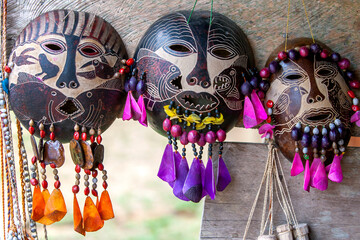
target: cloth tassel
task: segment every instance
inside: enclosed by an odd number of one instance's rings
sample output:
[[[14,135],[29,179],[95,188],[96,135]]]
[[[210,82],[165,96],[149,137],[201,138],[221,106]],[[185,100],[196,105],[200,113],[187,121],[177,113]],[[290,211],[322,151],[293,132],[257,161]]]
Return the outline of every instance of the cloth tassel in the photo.
[[[86,233],[83,227],[83,220],[79,205],[76,195],[77,194],[74,194],[73,207],[73,218],[74,230],[79,233],[83,235],[84,237],[86,234]]]
[[[131,102],[131,91],[129,91],[127,95],[127,99],[126,100],[123,114],[122,119],[124,120],[128,120],[132,119]]]
[[[176,179],[178,179],[178,174],[181,174],[178,172],[178,168],[179,169],[182,157],[178,151],[175,151],[174,154],[175,170],[175,180],[171,182],[168,182],[168,184],[169,184],[171,188],[173,188],[175,183]]]
[[[249,97],[247,96],[245,96],[244,108],[243,117],[243,123],[245,128],[251,128],[257,125],[257,121],[255,112],[254,107]]]
[[[169,183],[175,181],[176,177],[175,166],[175,162],[174,155],[171,144],[167,144],[162,159],[157,176],[164,181]]]
[[[305,168],[304,177],[304,187],[303,185],[304,190],[309,192],[310,190],[310,167],[309,160],[306,160]]]
[[[341,165],[341,160],[343,155],[342,154],[340,155],[335,155],[329,171],[328,177],[331,181],[339,183],[342,182],[343,178],[343,175]]]
[[[44,225],[50,225],[54,223],[56,221],[51,220],[45,216],[44,216],[39,220],[37,222]],[[46,206],[46,204],[47,202],[50,197],[50,193],[49,193],[48,189],[43,189],[42,193],[45,203]],[[44,205],[44,210],[45,208],[45,207]]]
[[[37,184],[34,189],[32,203],[32,210],[31,219],[35,221],[37,221],[41,219],[44,216],[45,202],[39,186]]]
[[[205,182],[204,187],[207,193],[213,201],[215,198],[216,193],[215,184],[214,173],[212,159],[213,158],[209,157],[206,167],[205,174]]]
[[[263,105],[257,94],[255,90],[253,90],[253,92],[251,94],[251,101],[253,105],[256,117],[257,125],[261,123],[265,120],[268,118],[266,117],[268,117]]]
[[[194,202],[198,202],[201,200],[203,191],[201,173],[201,166],[200,162],[198,158],[194,158],[187,176],[184,183],[183,190],[184,195],[190,200]]]
[[[296,176],[304,171],[304,167],[299,154],[300,153],[296,152],[294,157],[291,169],[291,176]]]
[[[188,163],[186,158],[180,156],[180,163],[176,169],[176,180],[174,181],[173,188],[173,194],[178,198],[185,201],[189,201],[189,199],[184,195],[183,190],[184,183],[189,171],[189,168]],[[175,155],[175,159],[177,158]],[[177,162],[177,160],[174,161]]]
[[[137,103],[141,111],[141,116],[139,120],[140,124],[141,124],[146,127],[148,126],[147,121],[147,116],[146,109],[143,96],[144,95],[140,95],[139,99],[138,99]]]
[[[202,193],[201,198],[205,197],[207,194],[208,196],[208,194],[205,188],[205,173],[206,169],[204,164],[202,160],[200,160],[201,173],[202,185]]]
[[[328,187],[328,177],[327,179],[324,163],[321,162],[318,166],[317,170],[316,171],[313,179],[313,183],[314,187],[322,191],[326,190]]]
[[[92,199],[88,196],[86,198],[84,207],[83,212],[83,227],[86,232],[93,232],[98,230],[102,228],[104,224],[104,221],[102,220],[97,208],[96,207]]]
[[[114,214],[111,200],[109,194],[107,190],[104,190],[101,195],[100,200],[97,204],[96,209],[97,207],[98,212],[101,217],[102,220],[108,220],[114,218]]]
[[[132,92],[130,90],[129,93],[130,91],[130,96],[131,108],[132,116],[133,120],[137,121],[138,119],[139,121],[142,115],[142,112],[137,102],[133,96]]]
[[[314,187],[313,183],[313,179],[315,174],[318,167],[321,162],[321,159],[319,158],[314,158],[310,167],[310,186],[313,187]]]
[[[229,185],[232,180],[230,174],[226,165],[222,157],[222,156],[219,157],[218,166],[217,179],[217,183],[216,187],[217,191],[223,191]]]

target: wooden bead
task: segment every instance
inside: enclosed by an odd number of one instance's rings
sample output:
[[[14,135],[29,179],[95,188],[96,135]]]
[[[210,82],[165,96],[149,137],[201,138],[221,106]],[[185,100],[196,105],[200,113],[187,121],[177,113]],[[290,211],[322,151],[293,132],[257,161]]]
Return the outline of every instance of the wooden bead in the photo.
[[[40,131],[43,131],[44,129],[44,124],[42,123],[40,123],[39,128]]]
[[[77,123],[74,127],[74,131],[76,131],[76,132],[80,130],[80,128],[78,124]]]

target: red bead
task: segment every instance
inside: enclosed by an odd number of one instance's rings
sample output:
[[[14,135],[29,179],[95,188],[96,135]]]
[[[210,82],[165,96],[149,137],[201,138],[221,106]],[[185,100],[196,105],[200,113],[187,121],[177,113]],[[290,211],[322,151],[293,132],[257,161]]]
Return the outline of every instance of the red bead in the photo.
[[[45,163],[45,162],[41,162],[40,165],[44,170],[46,166]]]
[[[32,164],[35,164],[37,160],[37,157],[35,156],[33,156],[31,160]]]
[[[87,139],[87,135],[86,132],[83,132],[81,135],[81,139],[84,141],[88,140]]]
[[[343,69],[346,69],[350,67],[350,61],[346,58],[341,59],[338,63],[338,65],[341,69],[345,70]]]
[[[126,65],[130,66],[133,65],[134,61],[134,60],[135,59],[131,58],[126,61]]]
[[[123,68],[122,67],[119,71],[119,72],[122,76],[125,72],[125,69]]]
[[[89,137],[91,138],[90,139],[91,143],[94,143],[95,141],[95,136],[93,135]]]
[[[359,106],[355,105],[352,105],[352,109],[355,113],[356,112],[360,110]]]
[[[354,89],[359,89],[360,87],[360,82],[356,80],[353,80],[349,82],[350,87]]]
[[[329,54],[329,51],[325,49],[320,53],[320,57],[324,59],[328,58]]]
[[[93,189],[92,188],[91,192],[93,196],[97,197],[98,195],[97,190]]]
[[[75,140],[79,140],[80,136],[79,132],[75,131],[77,132],[74,132],[74,138]]]
[[[259,72],[260,77],[264,78],[268,78],[270,76],[270,72],[268,68],[263,68],[260,72],[260,74]]]
[[[32,127],[28,127],[30,128],[28,129],[30,134],[32,135],[36,132],[35,131],[34,127],[30,126]]]
[[[5,66],[4,69],[5,72],[10,73],[11,72],[11,68],[9,66]]]
[[[172,136],[175,137],[180,137],[182,133],[182,129],[180,125],[174,125],[172,126],[170,131]]]
[[[128,67],[126,68],[125,69],[125,73],[129,73],[130,72],[130,68]]]
[[[92,173],[92,177],[96,178],[98,174],[98,171],[97,170],[93,170]]]
[[[87,195],[89,195],[90,191],[89,187],[86,187],[84,190],[84,194]]]
[[[45,190],[48,186],[48,183],[45,179],[43,182],[42,180],[42,186]]]
[[[267,123],[271,123],[271,119],[272,121],[271,116],[268,116],[268,118],[266,120]]]
[[[348,94],[351,98],[355,98],[355,95],[353,91],[350,90],[347,92]]]
[[[56,168],[56,167],[55,163],[51,163],[50,166],[52,168]]]
[[[268,100],[266,104],[266,105],[268,108],[272,108],[273,106],[273,101],[272,100]]]
[[[309,54],[309,49],[305,46],[304,46],[300,48],[299,53],[302,57],[307,57]]]
[[[78,185],[74,185],[72,188],[72,192],[75,194],[77,194],[79,191],[80,190]]]
[[[60,180],[59,182],[58,180],[54,182],[54,187],[57,189],[59,189],[61,185]]]
[[[106,181],[104,181],[103,184],[102,184],[104,189],[107,189],[108,185]]]
[[[102,142],[102,138],[101,135],[98,135],[96,139],[98,144],[100,144]]]
[[[40,138],[45,138],[45,134],[46,135],[44,130],[41,130],[40,133]]]
[[[166,132],[171,130],[172,124],[170,119],[169,118],[165,118],[165,120],[163,122],[163,130],[166,131]]]
[[[104,165],[101,163],[98,164],[98,168],[100,171],[104,170]]]
[[[284,51],[278,53],[278,58],[279,60],[283,60],[287,59],[287,53]]]
[[[88,175],[92,174],[90,173],[92,172],[88,169],[85,169],[84,172]]]
[[[55,139],[55,134],[56,133],[52,132],[50,134],[50,138],[53,142]]]
[[[30,181],[31,185],[35,186],[38,185],[38,180],[34,178],[30,179]]]
[[[80,173],[81,169],[80,165],[77,164],[75,168],[76,173]]]

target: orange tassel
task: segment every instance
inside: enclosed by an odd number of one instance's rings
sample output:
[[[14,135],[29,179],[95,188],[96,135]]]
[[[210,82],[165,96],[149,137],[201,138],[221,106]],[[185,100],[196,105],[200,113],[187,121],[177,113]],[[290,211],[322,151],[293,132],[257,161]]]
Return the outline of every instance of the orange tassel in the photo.
[[[55,222],[51,220],[45,216],[44,216],[39,220],[36,222],[46,225],[50,225],[54,223]],[[48,190],[49,189],[45,189],[42,191],[42,195],[44,199],[44,200],[46,204],[50,196],[50,194]],[[45,209],[45,206],[44,207]]]
[[[31,217],[34,221],[38,221],[39,220],[44,216],[45,202],[39,186],[38,185],[34,188],[32,205],[33,207]]]
[[[75,231],[85,236],[86,233],[83,227],[83,220],[79,206],[76,196],[76,194],[74,194],[73,207],[73,211],[74,229]]]
[[[114,214],[112,205],[109,194],[107,190],[104,190],[101,195],[100,201],[98,206],[98,210],[100,215],[103,220],[108,220],[114,218]]]
[[[59,189],[54,189],[51,194],[46,204],[45,209],[44,215],[49,219],[52,221],[57,222],[59,221],[66,215],[67,211],[63,195]]]
[[[104,224],[104,221],[102,220],[100,215],[94,203],[90,197],[88,196],[86,199],[83,212],[83,226],[85,231],[88,232],[93,232],[98,230],[102,228]]]

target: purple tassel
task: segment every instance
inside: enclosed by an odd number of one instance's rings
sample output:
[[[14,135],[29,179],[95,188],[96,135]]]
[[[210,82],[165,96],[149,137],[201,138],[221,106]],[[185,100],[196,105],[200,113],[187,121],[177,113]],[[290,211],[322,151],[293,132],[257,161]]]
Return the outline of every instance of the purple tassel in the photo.
[[[139,120],[140,124],[142,124],[142,125],[147,127],[148,126],[147,121],[147,116],[146,109],[143,97],[143,95],[140,95],[139,99],[138,99],[137,103],[141,111],[141,116]]]
[[[226,165],[221,156],[220,156],[218,164],[217,181],[217,185],[216,187],[217,191],[222,191],[229,185],[231,181],[231,177]]]
[[[123,114],[122,119],[125,120],[130,120],[132,118],[131,103],[131,92],[129,91],[127,95],[127,97],[125,105]]]
[[[174,183],[173,190],[173,194],[178,198],[185,201],[189,201],[189,200],[183,193],[183,189],[184,183],[189,171],[189,168],[187,160],[184,156],[184,158],[180,156],[180,163],[178,167],[176,169],[176,179]]]
[[[194,158],[192,163],[188,174],[185,180],[183,190],[184,195],[190,200],[194,202],[198,202],[201,200],[203,191],[201,173],[201,165],[199,159],[195,158]]]
[[[171,144],[167,144],[162,159],[157,176],[164,181],[169,183],[175,181],[176,177],[175,167],[175,163],[174,154],[172,150],[172,146]]]
[[[141,117],[142,113],[140,108],[138,104],[133,96],[131,91],[128,92],[130,92],[130,96],[131,108],[132,118],[135,120],[139,120]]]
[[[302,172],[304,171],[304,167],[299,154],[300,153],[296,152],[294,157],[291,169],[291,176],[296,176]]]
[[[257,125],[257,121],[255,111],[252,103],[249,97],[247,96],[245,96],[244,108],[243,119],[243,123],[245,127],[245,128],[249,128],[253,127]]]
[[[328,180],[326,174],[324,163],[320,163],[316,171],[314,176],[313,183],[314,187],[322,191],[326,190],[328,187]]]
[[[180,165],[181,159],[182,158],[179,152],[177,151],[174,152],[175,169],[175,180],[172,182],[168,182],[168,183],[172,189],[174,186],[174,184],[178,177],[177,174],[178,174],[178,170]]]
[[[304,177],[304,187],[303,185],[304,190],[309,192],[310,190],[310,167],[309,160],[306,160],[305,168]]]
[[[341,167],[341,160],[343,155],[342,154],[340,155],[335,155],[329,171],[328,177],[331,181],[339,183],[342,182],[343,178],[343,175]]]
[[[214,173],[213,169],[213,165],[211,157],[209,157],[206,168],[205,173],[205,189],[208,194],[213,201],[215,198],[216,193],[215,184]]]
[[[321,159],[319,158],[314,158],[310,168],[310,186],[313,187],[314,187],[313,183],[313,179],[315,174],[318,167],[321,162]]]
[[[201,173],[202,185],[202,194],[201,198],[205,197],[207,194],[208,196],[208,194],[205,188],[205,170],[206,172],[205,166],[202,160],[200,160]]]
[[[266,117],[268,117],[266,112],[261,101],[260,100],[255,90],[253,90],[253,92],[251,94],[251,101],[253,105],[256,117],[257,123],[257,125],[261,123],[265,120],[268,118]]]

